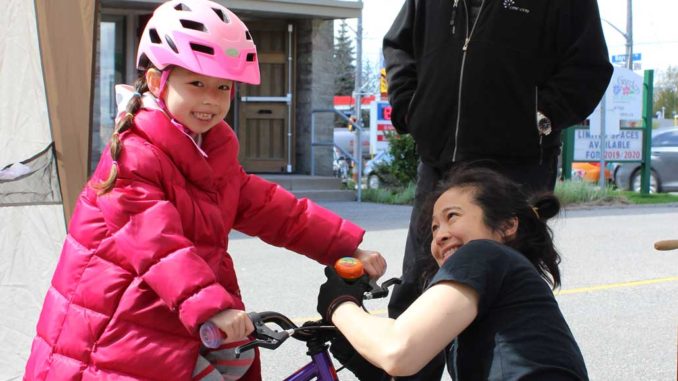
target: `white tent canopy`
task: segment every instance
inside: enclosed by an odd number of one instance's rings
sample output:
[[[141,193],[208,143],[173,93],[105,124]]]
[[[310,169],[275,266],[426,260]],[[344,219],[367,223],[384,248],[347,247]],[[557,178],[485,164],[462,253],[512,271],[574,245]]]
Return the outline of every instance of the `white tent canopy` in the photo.
[[[84,0],[80,2],[59,2],[58,10],[54,12],[55,2],[47,0],[3,0],[3,10],[0,14],[0,381],[21,380],[41,308],[66,234],[65,210],[72,208],[72,201],[84,182],[86,161],[82,159],[82,142],[88,143],[89,129],[91,74],[93,33],[82,29],[88,25],[93,32],[95,2]],[[56,46],[55,41],[74,41],[76,46],[64,49]],[[64,38],[64,34],[81,36],[74,39]],[[68,165],[69,161],[84,162],[76,166]],[[67,202],[68,209],[63,207],[62,195]],[[69,78],[61,74],[80,73]],[[70,177],[69,184],[65,186],[64,179]],[[57,177],[57,162],[61,176]],[[72,54],[75,48],[80,54]]]

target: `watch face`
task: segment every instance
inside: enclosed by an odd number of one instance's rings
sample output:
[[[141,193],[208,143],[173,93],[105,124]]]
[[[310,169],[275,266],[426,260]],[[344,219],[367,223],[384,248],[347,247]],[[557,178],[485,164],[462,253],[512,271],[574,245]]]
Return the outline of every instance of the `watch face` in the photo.
[[[538,128],[541,134],[544,135],[549,135],[551,132],[551,123],[549,119],[545,116],[542,115],[538,122]]]

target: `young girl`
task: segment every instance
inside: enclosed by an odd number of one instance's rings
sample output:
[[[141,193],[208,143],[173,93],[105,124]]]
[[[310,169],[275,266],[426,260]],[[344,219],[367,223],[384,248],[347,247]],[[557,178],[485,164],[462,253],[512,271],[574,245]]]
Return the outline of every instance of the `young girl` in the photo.
[[[157,8],[147,25],[140,42],[137,64],[145,72],[132,89],[118,88],[119,98],[129,100],[119,118],[108,148],[78,201],[58,265],[39,320],[24,380],[168,380],[261,379],[258,361],[252,356],[249,361],[232,360],[224,347],[217,354],[202,351],[197,329],[209,319],[232,340],[242,339],[254,329],[245,312],[231,257],[227,252],[229,230],[233,228],[303,254],[323,264],[330,264],[342,256],[352,255],[367,263],[367,271],[376,278],[385,272],[385,262],[379,253],[358,249],[364,230],[307,200],[298,200],[281,187],[245,173],[237,161],[238,145],[234,132],[223,120],[229,109],[234,81],[256,84],[260,83],[256,49],[247,28],[234,14],[219,4],[205,0],[168,1]]]
[[[450,373],[454,380],[587,380],[587,372],[582,355],[555,299],[549,284],[555,289],[560,285],[559,256],[553,245],[551,232],[545,222],[559,211],[559,203],[553,195],[539,196],[530,204],[516,184],[490,169],[460,167],[454,171],[431,198],[426,212],[432,258],[439,268],[430,281],[428,289],[396,320],[371,316],[359,308],[363,288],[360,283],[348,284],[327,267],[328,281],[321,288],[318,300],[318,310],[324,317],[335,324],[354,348],[370,362],[393,376],[403,376],[415,373],[446,348]],[[372,374],[370,380],[376,380],[373,369],[365,362],[356,362],[357,366],[351,369],[359,375]]]

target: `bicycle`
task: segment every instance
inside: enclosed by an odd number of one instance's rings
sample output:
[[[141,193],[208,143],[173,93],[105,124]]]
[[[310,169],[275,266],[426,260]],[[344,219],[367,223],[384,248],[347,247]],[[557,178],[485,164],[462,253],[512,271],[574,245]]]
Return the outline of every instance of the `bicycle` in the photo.
[[[308,350],[307,354],[311,359],[308,363],[283,380],[285,381],[339,381],[337,373],[343,369],[335,370],[332,360],[328,351],[328,342],[332,341],[337,335],[337,328],[322,320],[312,321],[307,321],[300,327],[293,323],[290,318],[281,313],[272,311],[250,312],[248,314],[256,330],[253,332],[254,340],[235,348],[236,359],[245,351],[258,347],[274,350],[278,348],[290,337],[306,342]],[[379,285],[374,280],[370,281],[371,289],[363,295],[363,299],[368,300],[388,297],[390,286],[400,283],[400,278],[392,278]],[[283,330],[276,330],[268,326],[267,323],[275,324]]]

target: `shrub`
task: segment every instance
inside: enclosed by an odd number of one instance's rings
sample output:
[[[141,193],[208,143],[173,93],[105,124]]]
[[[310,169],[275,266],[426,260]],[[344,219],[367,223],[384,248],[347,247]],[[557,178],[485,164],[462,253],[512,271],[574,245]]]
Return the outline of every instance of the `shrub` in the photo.
[[[382,165],[379,170],[383,174],[388,173],[393,179],[394,185],[403,186],[415,182],[416,178],[418,161],[418,155],[416,152],[416,146],[413,138],[409,135],[400,135],[393,133],[388,136],[389,140],[389,152],[393,159],[390,164]]]

